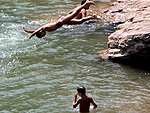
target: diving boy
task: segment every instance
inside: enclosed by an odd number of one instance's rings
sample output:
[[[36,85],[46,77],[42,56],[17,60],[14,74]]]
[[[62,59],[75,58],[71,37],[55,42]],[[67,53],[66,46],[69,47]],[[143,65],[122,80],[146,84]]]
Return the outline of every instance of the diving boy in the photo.
[[[79,105],[77,104],[80,104],[80,112],[82,113],[83,112],[87,112],[85,113],[89,112],[90,107],[90,103],[92,103],[94,107],[93,108],[93,109],[97,108],[97,104],[93,101],[92,97],[88,96],[86,96],[86,91],[85,87],[78,87],[77,89],[77,93],[73,96],[75,96],[73,103],[73,108],[75,108]],[[81,96],[80,97],[80,98],[77,99],[77,95]]]
[[[36,30],[26,30],[23,26],[24,31],[28,33],[33,33],[27,38],[30,39],[35,35],[39,38],[41,38],[45,36],[46,35],[46,31],[51,32],[51,31],[55,31],[57,29],[61,27],[65,24],[76,24],[80,22],[81,21],[83,22],[88,20],[92,18],[94,19],[98,17],[95,15],[94,15],[90,17],[86,17],[85,19],[77,20],[77,19],[72,21],[72,19],[78,15],[83,8],[89,8],[90,5],[95,5],[95,3],[91,1],[87,0],[83,5],[77,7],[73,10],[71,14],[69,14],[66,16],[62,17],[58,20],[55,22],[46,24],[42,26]]]

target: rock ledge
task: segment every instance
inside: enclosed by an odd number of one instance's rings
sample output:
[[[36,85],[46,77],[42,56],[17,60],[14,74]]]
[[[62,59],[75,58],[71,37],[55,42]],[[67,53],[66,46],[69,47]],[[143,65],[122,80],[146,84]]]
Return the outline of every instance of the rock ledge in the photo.
[[[116,59],[137,58],[143,58],[148,59],[150,56],[150,1],[148,0],[118,0],[112,4],[109,8],[104,9],[100,15],[104,18],[103,19],[110,23],[115,24],[117,30],[108,37],[108,49],[100,51],[99,53],[101,58],[106,59]]]

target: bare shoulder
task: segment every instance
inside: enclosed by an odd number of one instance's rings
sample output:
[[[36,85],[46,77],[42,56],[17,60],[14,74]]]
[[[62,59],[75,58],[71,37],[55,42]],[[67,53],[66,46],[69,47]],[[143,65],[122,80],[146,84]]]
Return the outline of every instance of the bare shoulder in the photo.
[[[87,97],[90,99],[92,99],[92,97],[90,96]]]
[[[79,97],[78,100],[82,99],[83,98]]]
[[[79,102],[80,103],[82,99],[81,97],[79,98],[78,98],[77,102]]]
[[[92,102],[93,100],[91,96],[88,96],[89,101]]]

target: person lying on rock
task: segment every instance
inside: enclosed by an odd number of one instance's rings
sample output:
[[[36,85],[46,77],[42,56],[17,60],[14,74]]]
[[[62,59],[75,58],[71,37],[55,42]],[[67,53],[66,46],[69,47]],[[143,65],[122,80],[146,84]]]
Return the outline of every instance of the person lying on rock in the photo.
[[[74,24],[80,24],[90,19],[98,19],[97,15],[93,14],[94,15],[90,16],[80,19],[72,19],[74,18],[78,15],[83,8],[85,8],[85,9],[90,7],[90,5],[94,5],[96,4],[92,1],[87,0],[83,5],[79,6],[74,9],[73,9],[72,13],[62,17],[56,21],[55,22],[46,24],[40,27],[36,30],[26,30],[23,26],[24,31],[28,33],[33,33],[26,39],[30,39],[35,35],[39,38],[41,38],[45,36],[46,35],[46,31],[50,32],[53,31],[54,31],[61,27],[65,24],[69,25]]]

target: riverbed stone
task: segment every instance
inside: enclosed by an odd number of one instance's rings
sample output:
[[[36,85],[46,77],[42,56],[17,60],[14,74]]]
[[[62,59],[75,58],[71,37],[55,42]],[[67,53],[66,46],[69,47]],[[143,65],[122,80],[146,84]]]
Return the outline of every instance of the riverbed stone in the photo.
[[[108,39],[108,49],[100,51],[99,53],[100,55],[103,59],[128,58],[148,58],[149,60],[150,54],[150,0],[117,0],[117,1],[113,3],[110,7],[103,9],[101,13],[100,14],[104,21],[105,20],[107,22],[113,24],[111,25],[116,25],[116,31],[109,36]]]

